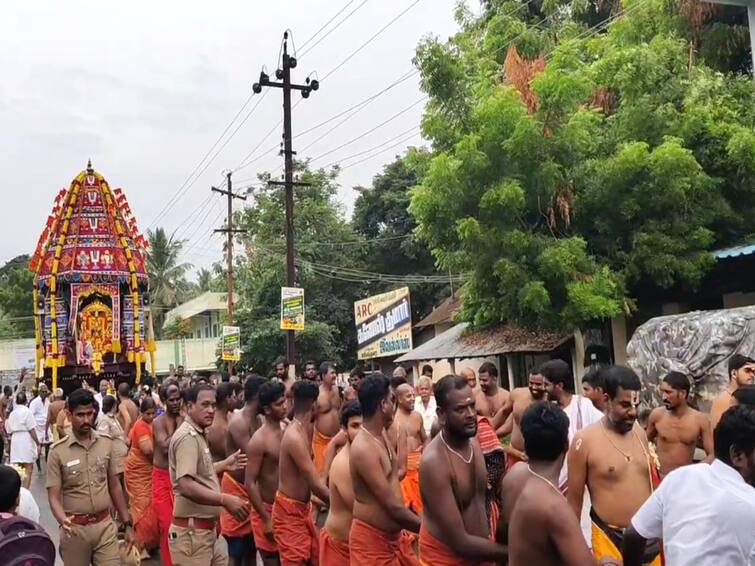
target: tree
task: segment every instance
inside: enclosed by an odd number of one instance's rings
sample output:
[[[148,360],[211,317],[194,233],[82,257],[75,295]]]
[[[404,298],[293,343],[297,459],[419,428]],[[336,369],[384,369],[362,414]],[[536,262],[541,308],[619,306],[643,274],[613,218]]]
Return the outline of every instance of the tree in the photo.
[[[193,330],[190,321],[178,317],[165,324],[163,331],[163,338],[169,340],[181,339],[186,338],[191,338]]]
[[[28,271],[29,255],[19,255],[0,267],[0,337],[34,337],[34,325],[33,321],[34,307],[32,300],[33,272]]]
[[[714,246],[734,243],[751,232],[745,225],[755,205],[752,169],[755,152],[753,88],[747,79],[719,74],[699,60],[690,61],[688,42],[681,38],[678,19],[661,0],[625,2],[625,14],[604,31],[587,28],[578,11],[561,13],[558,7],[543,2],[539,8],[552,17],[547,28],[532,26],[533,15],[503,11],[511,2],[489,2],[480,20],[465,21],[461,32],[446,45],[431,39],[420,44],[416,59],[429,100],[422,128],[437,150],[412,198],[410,210],[418,222],[417,231],[443,269],[468,272],[463,317],[479,325],[511,320],[525,324],[569,327],[631,310],[633,290],[648,280],[658,287],[697,286],[712,263],[709,252]]]
[[[166,311],[177,306],[190,295],[190,286],[185,276],[192,265],[185,263],[180,263],[179,259],[184,242],[166,234],[165,229],[157,227],[154,231],[149,230],[147,234],[149,243],[147,262],[151,303],[156,312],[155,316],[156,328],[159,334]]]
[[[212,271],[205,268],[200,269],[197,273],[196,289],[198,293],[213,292],[222,292],[226,290],[224,279],[225,272],[221,269],[217,270],[217,263],[215,267]]]
[[[300,364],[307,359],[328,359],[349,365],[355,361],[356,340],[353,316],[353,302],[365,294],[365,285],[341,274],[340,270],[362,266],[363,240],[343,217],[343,209],[335,202],[337,170],[312,170],[304,163],[296,163],[299,180],[311,185],[297,187],[294,218],[296,238],[297,282],[305,291],[306,328],[296,334],[297,360]],[[253,205],[237,212],[236,224],[247,231],[238,238],[244,252],[238,256],[234,267],[238,293],[240,297],[237,318],[242,330],[242,365],[260,372],[268,373],[275,358],[285,353],[285,333],[279,329],[280,305],[280,287],[285,284],[285,208],[283,188],[267,187],[255,191]],[[261,178],[264,182],[270,177],[264,174]]]
[[[422,275],[437,275],[435,262],[425,243],[419,241],[414,234],[417,221],[409,214],[410,192],[424,174],[432,156],[427,150],[411,148],[405,157],[400,157],[384,167],[382,172],[375,176],[370,188],[356,187],[359,195],[355,202],[352,218],[353,229],[364,237],[367,262],[371,271],[395,275],[417,274]],[[450,293],[448,286],[433,284],[411,284],[410,288],[413,317],[415,322],[427,315],[438,302]],[[371,293],[380,293],[396,287],[396,283],[379,283],[371,285]]]

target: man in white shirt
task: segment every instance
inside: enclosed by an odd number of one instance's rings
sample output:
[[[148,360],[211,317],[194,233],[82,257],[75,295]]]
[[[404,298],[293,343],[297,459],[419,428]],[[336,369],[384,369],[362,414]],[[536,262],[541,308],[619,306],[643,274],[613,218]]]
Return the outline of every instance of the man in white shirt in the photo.
[[[648,539],[662,538],[666,566],[755,566],[755,407],[737,406],[726,411],[715,430],[715,459],[712,464],[698,464],[678,468],[665,477],[660,486],[637,512],[625,534],[622,552],[625,566],[640,566],[644,547]]]
[[[564,360],[555,359],[544,363],[539,368],[538,373],[543,376],[545,389],[549,400],[557,403],[563,410],[569,419],[569,444],[573,441],[575,435],[584,428],[600,421],[603,415],[589,399],[573,393],[570,390],[574,383],[570,366]],[[592,534],[592,528],[589,513],[591,504],[589,494],[586,493],[583,502],[583,508],[580,522],[586,542],[591,548]],[[568,477],[568,467],[566,459],[563,464],[559,478],[559,489],[565,494],[567,489]]]
[[[40,383],[38,391],[38,395],[29,403],[29,409],[34,417],[36,424],[35,430],[38,442],[44,448],[46,460],[51,440],[51,433],[48,424],[48,417],[50,401],[49,396],[49,390],[45,383]],[[37,463],[37,467],[41,472],[40,459],[41,454],[38,454]]]
[[[21,465],[25,471],[25,476],[23,480],[23,487],[30,488],[33,465],[37,458],[38,450],[38,441],[35,430],[36,422],[32,413],[26,405],[27,401],[25,392],[17,393],[14,408],[5,423],[5,428],[10,440],[10,463]]]
[[[424,374],[418,381],[417,390],[418,397],[415,399],[414,410],[422,416],[423,424],[427,437],[430,437],[433,424],[436,418],[436,411],[437,405],[433,393],[432,379]]]

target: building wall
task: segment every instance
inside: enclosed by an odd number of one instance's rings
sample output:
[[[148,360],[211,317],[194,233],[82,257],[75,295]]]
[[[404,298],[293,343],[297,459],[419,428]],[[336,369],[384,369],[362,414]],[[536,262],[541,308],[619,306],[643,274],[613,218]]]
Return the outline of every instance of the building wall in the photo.
[[[736,293],[723,294],[723,300],[724,308],[734,308],[755,305],[755,293],[749,292],[734,292]]]

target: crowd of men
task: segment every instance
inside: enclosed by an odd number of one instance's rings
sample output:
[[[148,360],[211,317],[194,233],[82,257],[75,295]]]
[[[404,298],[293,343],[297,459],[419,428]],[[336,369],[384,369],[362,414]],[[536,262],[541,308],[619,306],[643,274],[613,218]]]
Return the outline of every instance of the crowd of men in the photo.
[[[166,378],[158,388],[140,387],[136,398],[126,383],[101,382],[98,392],[77,388],[52,417],[49,405],[43,427],[53,422],[60,438],[49,447],[46,475],[50,508],[61,529],[60,552],[66,566],[120,564],[125,557],[159,551],[160,562],[169,565],[255,565],[258,559],[265,565],[382,565],[465,566],[495,564],[526,565],[755,564],[755,360],[737,355],[729,359],[730,385],[714,400],[710,417],[689,406],[690,379],[676,371],[665,375],[660,389],[663,405],[639,419],[641,381],[631,369],[616,365],[592,369],[582,380],[584,396],[574,393],[571,368],[564,360],[550,360],[531,372],[527,386],[508,391],[501,387],[496,365],[489,363],[435,380],[428,365],[412,386],[401,366],[390,377],[354,369],[344,387],[339,386],[335,364],[308,362],[298,380],[281,359],[271,379],[253,375],[216,379],[178,375]],[[11,425],[11,455],[19,432],[27,432],[34,446],[41,446],[36,417],[22,418],[28,431]],[[30,411],[19,393],[12,413]]]

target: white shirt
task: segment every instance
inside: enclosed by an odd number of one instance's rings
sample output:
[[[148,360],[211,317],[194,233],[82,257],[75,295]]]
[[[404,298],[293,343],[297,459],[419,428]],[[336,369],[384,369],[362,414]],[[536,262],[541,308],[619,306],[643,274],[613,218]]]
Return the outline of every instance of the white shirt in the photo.
[[[40,443],[49,443],[51,439],[51,435],[49,433],[49,429],[47,425],[48,413],[50,402],[48,397],[43,400],[40,396],[36,396],[29,404],[29,409],[33,414],[36,424],[36,431],[37,437]]]
[[[17,515],[31,520],[39,524],[40,516],[40,510],[32,494],[28,489],[21,487],[19,498],[19,504],[16,511]]]
[[[18,463],[32,463],[36,461],[37,457],[37,448],[29,431],[36,430],[36,422],[32,413],[29,408],[24,405],[16,405],[11,413],[5,423],[6,432],[11,436],[10,462],[13,464]]]
[[[579,395],[574,394],[569,404],[563,409],[569,419],[569,432],[568,437],[570,445],[573,440],[575,435],[584,428],[598,422],[603,418],[604,414],[595,408],[592,402],[588,399]],[[589,547],[592,548],[592,523],[589,515],[591,504],[589,492],[585,489],[583,500],[583,504],[580,522],[584,537]],[[566,458],[560,473],[559,484],[564,490],[568,479],[568,468]]]
[[[638,534],[647,539],[663,538],[666,566],[755,566],[755,488],[749,485],[735,469],[716,459],[710,465],[703,463],[678,468],[665,477],[660,486],[636,513],[631,522]]]
[[[428,437],[430,437],[432,426],[436,418],[436,407],[437,409],[436,400],[432,394],[426,407],[419,396],[415,398],[415,403],[414,410],[422,416],[423,422],[423,426]]]

